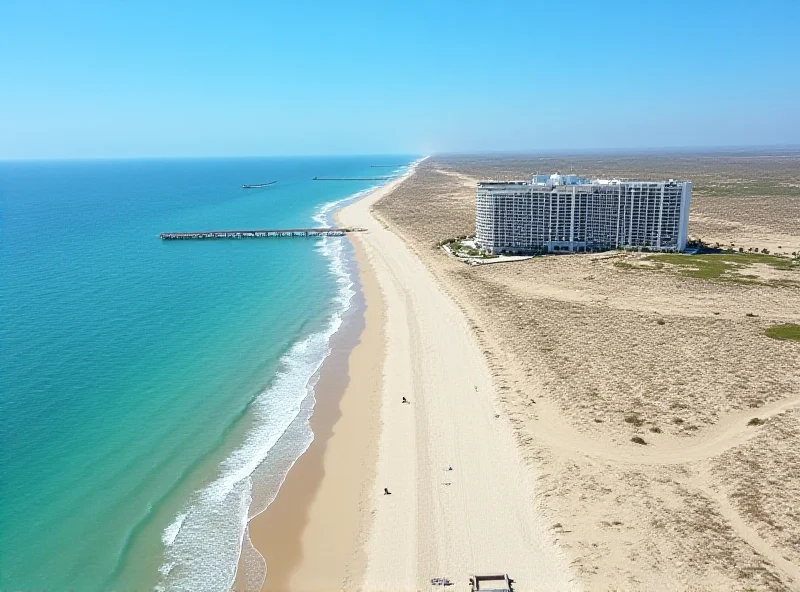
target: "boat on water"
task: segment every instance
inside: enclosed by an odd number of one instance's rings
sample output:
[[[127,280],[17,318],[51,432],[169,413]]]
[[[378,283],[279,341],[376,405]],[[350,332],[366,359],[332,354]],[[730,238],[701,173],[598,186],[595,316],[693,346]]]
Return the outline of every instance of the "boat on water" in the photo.
[[[275,181],[270,181],[270,182],[258,184],[243,184],[243,188],[247,189],[256,188],[260,188],[269,186],[277,182]]]

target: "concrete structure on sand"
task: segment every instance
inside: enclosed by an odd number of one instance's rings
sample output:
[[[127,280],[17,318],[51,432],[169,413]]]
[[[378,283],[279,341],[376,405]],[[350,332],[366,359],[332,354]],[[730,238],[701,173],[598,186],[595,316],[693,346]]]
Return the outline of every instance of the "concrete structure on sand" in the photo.
[[[535,176],[529,181],[482,181],[478,183],[476,217],[476,243],[490,253],[526,254],[552,252],[577,252],[600,251],[617,248],[646,248],[658,251],[681,251],[686,248],[691,182],[670,180],[658,182],[625,180],[596,180],[556,174]]]

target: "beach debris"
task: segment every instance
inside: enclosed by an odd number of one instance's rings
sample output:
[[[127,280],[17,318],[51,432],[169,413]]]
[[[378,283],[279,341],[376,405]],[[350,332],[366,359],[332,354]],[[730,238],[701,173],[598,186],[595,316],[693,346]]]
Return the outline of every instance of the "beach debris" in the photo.
[[[431,585],[438,586],[450,586],[452,585],[451,581],[447,578],[433,578],[431,580],[430,579]]]

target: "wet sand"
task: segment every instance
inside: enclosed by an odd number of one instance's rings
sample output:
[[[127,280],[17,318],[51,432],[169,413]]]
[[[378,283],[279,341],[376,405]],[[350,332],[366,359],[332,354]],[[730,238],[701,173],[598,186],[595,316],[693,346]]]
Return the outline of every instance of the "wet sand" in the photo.
[[[352,240],[358,272],[358,289],[344,325],[332,340],[332,351],[324,363],[315,389],[317,402],[310,423],[314,436],[314,441],[289,472],[274,502],[262,513],[249,522],[249,536],[254,547],[267,560],[267,577],[261,589],[272,591],[341,589],[358,580],[363,570],[362,538],[369,525],[364,500],[372,488],[376,458],[374,443],[379,429],[379,397],[384,346],[382,297],[361,245]],[[243,577],[238,577],[236,590],[244,590]]]

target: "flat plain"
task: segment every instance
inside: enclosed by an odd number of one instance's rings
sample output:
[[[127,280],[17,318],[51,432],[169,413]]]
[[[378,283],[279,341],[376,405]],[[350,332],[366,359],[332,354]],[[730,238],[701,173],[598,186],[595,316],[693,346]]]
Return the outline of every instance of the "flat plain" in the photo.
[[[769,337],[772,328],[800,324],[800,268],[789,263],[792,252],[800,252],[800,151],[681,154],[546,156],[443,156],[426,159],[410,178],[374,206],[374,215],[411,246],[466,314],[491,368],[501,420],[508,422],[523,457],[537,481],[531,504],[549,517],[551,529],[587,590],[799,590],[800,578],[800,342]],[[446,255],[437,245],[448,238],[474,234],[475,190],[477,179],[514,179],[554,171],[597,177],[692,180],[693,190],[689,235],[734,252],[696,259],[629,252],[548,256],[510,263],[469,266]]]

